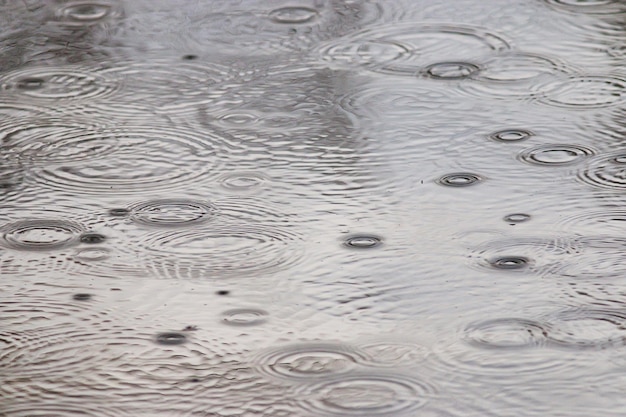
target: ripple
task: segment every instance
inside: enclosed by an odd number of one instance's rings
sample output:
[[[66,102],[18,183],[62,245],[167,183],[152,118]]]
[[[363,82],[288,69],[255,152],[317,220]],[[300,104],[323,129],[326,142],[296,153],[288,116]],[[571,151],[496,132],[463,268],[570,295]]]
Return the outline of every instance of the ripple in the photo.
[[[143,202],[134,205],[129,208],[131,220],[139,224],[158,227],[178,227],[203,223],[212,219],[218,209],[210,203],[185,199],[162,199]]]
[[[542,323],[531,320],[515,318],[503,318],[477,322],[469,326],[465,330],[465,338],[468,343],[477,347],[492,348],[526,348],[536,346],[541,346],[545,344],[548,331],[548,327]]]
[[[78,1],[65,4],[56,11],[55,16],[57,22],[67,26],[84,26],[93,25],[114,17],[120,17],[122,14],[122,10],[116,7],[114,3],[104,2]]]
[[[488,137],[493,140],[506,143],[511,142],[518,142],[526,140],[535,135],[533,132],[527,130],[517,129],[507,129],[501,131],[495,132],[489,135]]]
[[[93,416],[94,417],[120,417],[129,416],[125,410],[114,406],[112,407],[110,403],[94,404],[86,404],[86,401],[68,402],[68,400],[60,400],[41,402],[30,399],[20,405],[20,402],[12,398],[2,405],[3,412],[8,416],[15,417],[55,417],[59,416],[70,417]]]
[[[597,152],[589,148],[578,145],[555,144],[553,145],[544,145],[524,150],[518,155],[518,159],[522,161],[533,165],[554,166],[572,165],[583,161]]]
[[[484,270],[505,270],[536,273],[543,274],[552,273],[562,267],[563,259],[576,252],[579,243],[574,241],[555,239],[547,239],[528,237],[522,237],[513,239],[503,239],[488,242],[479,246],[468,256],[472,266],[478,267]]]
[[[222,176],[218,180],[225,189],[237,192],[243,192],[252,191],[262,187],[264,183],[270,181],[270,178],[263,174],[254,172],[237,172]]]
[[[106,236],[103,235],[98,233],[83,233],[80,237],[80,241],[81,243],[92,244],[98,244],[103,242],[106,240]]]
[[[563,79],[573,71],[565,64],[553,58],[549,58],[538,55],[518,52],[508,52],[479,63],[480,71],[472,71],[470,79],[460,85],[462,91],[478,97],[491,97],[505,99],[534,98],[537,94],[550,88],[548,83]]]
[[[246,308],[230,309],[222,313],[222,321],[226,324],[234,326],[253,326],[262,324],[266,322],[268,314],[266,311],[260,309]]]
[[[435,389],[428,383],[397,374],[373,373],[361,373],[363,374],[345,375],[315,384],[302,390],[300,406],[306,410],[315,414],[343,416],[349,415],[386,416],[392,415],[397,416],[408,414],[419,408],[423,407],[435,395]]]
[[[571,78],[565,81],[551,83],[546,85],[543,90],[545,92],[540,100],[546,104],[568,108],[576,108],[580,109],[595,108],[614,106],[624,101],[626,94],[626,81],[618,78],[599,76],[581,76]]]
[[[626,5],[620,0],[545,0],[548,4],[556,9],[574,12],[593,14],[606,14],[610,15],[618,13],[622,13],[626,12]]]
[[[20,163],[24,162],[40,164],[57,163],[63,163],[88,159],[113,153],[120,147],[123,139],[120,134],[114,130],[93,126],[83,125],[60,119],[40,119],[31,125],[18,124],[4,130],[0,138],[2,142],[2,158],[10,162]]]
[[[578,280],[589,279],[594,279],[619,278],[624,277],[626,273],[626,255],[623,250],[626,248],[626,239],[619,237],[590,235],[578,238],[576,241],[577,246],[575,251],[569,256],[562,261],[558,271],[558,276],[565,277],[571,277]]]
[[[106,259],[110,257],[110,251],[106,249],[100,248],[85,248],[87,249],[82,249],[76,252],[73,256],[74,259],[83,262],[92,262],[101,261]]]
[[[480,57],[509,49],[509,43],[500,36],[480,27],[462,25],[409,22],[365,30],[349,37],[340,39],[323,46],[320,52],[323,59],[331,62],[361,66],[374,71],[397,75],[415,75],[431,65],[443,62],[470,62]]]
[[[475,64],[460,62],[444,62],[433,64],[425,68],[425,74],[431,78],[453,80],[466,78],[480,69]]]
[[[626,210],[618,209],[607,209],[601,210],[591,210],[578,213],[560,219],[558,223],[559,228],[565,231],[590,235],[606,235],[619,236],[623,234],[626,229]]]
[[[297,235],[286,229],[261,225],[239,224],[214,224],[214,227],[163,233],[156,233],[147,236],[138,243],[147,252],[143,260],[148,268],[159,276],[181,278],[217,278],[233,275],[239,276],[266,273],[286,268],[296,263],[300,258],[301,241]]]
[[[0,89],[5,90],[18,97],[23,96],[50,101],[69,99],[73,100],[82,99],[91,100],[108,96],[116,92],[119,86],[117,82],[100,74],[94,69],[68,65],[60,67],[49,66],[25,68],[8,72],[0,76]]]
[[[59,249],[71,246],[78,243],[80,234],[83,230],[82,226],[76,223],[70,221],[53,219],[34,219],[19,221],[5,225],[0,229],[2,232],[2,243],[5,247],[13,249],[30,251],[51,250]]]
[[[600,188],[616,190],[621,190],[626,189],[626,153],[618,152],[615,153],[603,154],[589,160],[585,168],[578,173],[578,179],[587,184]]]
[[[506,215],[503,219],[503,220],[509,223],[516,223],[514,224],[526,222],[531,219],[531,216],[527,214],[523,213],[512,213],[514,214]]]
[[[303,7],[297,7],[285,7],[273,10],[269,14],[270,19],[277,23],[284,24],[302,24],[311,22],[318,17],[318,12],[314,9]]]
[[[450,173],[452,174],[447,174],[439,178],[436,182],[441,185],[453,187],[465,187],[469,186],[474,185],[484,180],[484,178],[476,174],[470,173]]]
[[[551,328],[548,334],[548,341],[559,347],[577,349],[604,349],[612,347],[620,347],[626,345],[626,313],[622,310],[578,308],[560,311],[547,316],[545,320],[550,323]]]
[[[387,341],[376,342],[368,343],[360,346],[361,349],[368,354],[371,359],[367,364],[371,366],[396,367],[415,367],[428,356],[429,351],[426,347],[411,343]]]
[[[377,247],[382,244],[382,240],[380,237],[371,235],[358,235],[347,238],[344,243],[344,246],[355,249],[368,249]]]
[[[231,145],[221,137],[209,132],[195,132],[181,128],[147,127],[126,127],[117,131],[114,137],[119,139],[119,145],[114,151],[85,161],[51,164],[33,169],[32,175],[42,186],[82,194],[135,194],[148,191],[177,189],[186,184],[196,184],[200,179],[207,180],[218,173],[223,162],[218,155],[221,150],[228,149]],[[172,153],[178,157],[172,158]]]
[[[255,361],[258,365],[259,371],[269,376],[292,381],[308,382],[320,379],[325,379],[332,376],[346,373],[353,370],[368,358],[363,352],[349,345],[324,343],[305,343],[285,346],[265,351],[258,355]]]

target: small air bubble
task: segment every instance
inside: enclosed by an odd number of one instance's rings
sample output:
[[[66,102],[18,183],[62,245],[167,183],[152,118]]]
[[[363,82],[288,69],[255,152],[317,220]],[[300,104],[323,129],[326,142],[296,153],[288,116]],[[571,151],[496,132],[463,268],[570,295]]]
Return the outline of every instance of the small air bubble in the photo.
[[[83,293],[76,293],[78,294],[74,294],[72,298],[75,300],[80,301],[86,301],[91,299],[92,297],[92,295],[91,294]]]

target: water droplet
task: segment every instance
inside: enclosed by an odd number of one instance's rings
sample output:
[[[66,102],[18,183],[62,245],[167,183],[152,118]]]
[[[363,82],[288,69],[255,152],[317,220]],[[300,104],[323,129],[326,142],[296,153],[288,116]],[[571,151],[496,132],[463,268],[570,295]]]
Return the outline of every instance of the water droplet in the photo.
[[[464,187],[473,185],[483,180],[481,176],[471,173],[451,173],[443,176],[437,180],[437,183],[447,186],[456,187]]]
[[[230,291],[226,290],[220,290],[216,291],[216,294],[222,296],[229,295],[230,293]]]
[[[182,57],[183,60],[194,60],[198,58],[198,56],[196,55],[191,54],[187,54]]]
[[[521,223],[530,220],[531,216],[527,214],[521,213],[513,213],[515,214],[511,214],[504,217],[504,221],[511,223]]]
[[[226,324],[237,326],[251,326],[258,325],[264,323],[267,319],[268,313],[260,309],[244,308],[239,309],[234,309],[226,311],[223,314],[222,312],[223,320]]]
[[[49,250],[58,249],[70,246],[74,244],[78,241],[78,234],[83,231],[80,225],[71,222],[62,220],[44,219],[39,220],[24,220],[9,224],[2,227],[2,243],[9,248],[21,250]]]
[[[104,235],[96,233],[83,233],[85,234],[81,235],[80,240],[82,243],[91,244],[98,244],[103,242],[107,239]]]
[[[187,340],[187,336],[181,333],[169,332],[161,333],[156,336],[156,343],[163,345],[179,345],[184,344]]]
[[[308,23],[314,20],[318,15],[316,10],[305,7],[284,7],[272,11],[269,15],[272,20],[277,23],[292,24],[299,24]]]
[[[354,236],[349,238],[345,240],[345,245],[351,248],[362,249],[367,249],[376,247],[381,245],[382,241],[380,237],[369,235],[360,235],[358,236]]]
[[[426,74],[432,78],[439,79],[460,79],[468,77],[479,69],[476,65],[462,62],[445,62],[431,65],[426,68]]]
[[[92,297],[92,295],[87,293],[77,293],[72,296],[73,299],[79,301],[86,301],[91,299]]]
[[[595,150],[577,145],[544,145],[522,151],[518,156],[518,160],[535,165],[558,166],[575,164],[585,159],[589,156],[595,154]]]
[[[506,269],[510,270],[517,269],[522,269],[528,266],[529,260],[523,257],[514,257],[503,257],[495,259],[490,262],[493,267],[499,269]]]
[[[527,130],[512,129],[508,129],[492,133],[489,138],[496,141],[505,142],[516,142],[525,140],[529,138],[535,134]]]
[[[140,203],[130,207],[131,215],[131,220],[137,223],[150,226],[161,227],[178,227],[205,222],[211,220],[217,210],[213,205],[203,202],[184,199],[165,199],[161,200],[154,200]]]

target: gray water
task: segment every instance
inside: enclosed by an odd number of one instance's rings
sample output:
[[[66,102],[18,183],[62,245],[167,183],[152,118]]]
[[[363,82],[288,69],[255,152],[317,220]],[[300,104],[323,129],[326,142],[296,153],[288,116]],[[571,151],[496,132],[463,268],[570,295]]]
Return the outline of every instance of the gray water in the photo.
[[[603,417],[626,415],[626,66],[626,3],[619,0],[462,0],[68,1],[0,0],[0,413],[1,417],[246,416]]]

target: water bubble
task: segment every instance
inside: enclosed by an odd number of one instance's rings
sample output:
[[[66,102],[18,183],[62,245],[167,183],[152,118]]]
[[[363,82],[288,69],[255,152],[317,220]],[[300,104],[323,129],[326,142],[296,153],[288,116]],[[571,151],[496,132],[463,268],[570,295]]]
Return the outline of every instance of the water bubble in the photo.
[[[478,347],[489,348],[526,348],[545,344],[548,328],[547,326],[539,322],[531,320],[515,318],[503,318],[477,322],[469,326],[465,330],[465,338],[467,342]]]
[[[268,313],[260,309],[244,308],[234,309],[222,312],[223,322],[230,325],[239,326],[252,326],[264,323],[267,319]]]
[[[595,154],[595,151],[589,148],[578,145],[544,145],[525,150],[518,155],[518,160],[535,165],[556,166],[569,165],[577,163],[585,159],[589,156]]]
[[[301,407],[316,415],[349,416],[379,416],[402,415],[424,406],[434,394],[434,388],[425,382],[415,380],[398,374],[364,373],[338,377],[303,388]]]
[[[294,381],[302,380],[307,381],[326,378],[334,375],[346,373],[356,368],[357,364],[363,362],[367,357],[363,352],[348,345],[324,343],[307,343],[287,346],[263,352],[256,358],[261,371],[271,376]]]
[[[80,236],[80,242],[88,244],[98,244],[103,242],[107,239],[104,235],[96,233],[85,233]]]
[[[0,229],[3,233],[2,238],[2,244],[9,248],[21,250],[49,250],[58,249],[70,246],[76,243],[79,239],[78,234],[82,232],[82,227],[75,223],[63,220],[47,219],[36,219],[19,221],[5,225]]]
[[[511,270],[516,269],[522,269],[527,267],[529,262],[528,258],[520,257],[514,257],[510,256],[508,257],[504,257],[493,259],[490,263],[494,268]]]
[[[79,301],[86,301],[91,299],[92,297],[92,295],[87,293],[77,293],[72,296],[73,299]]]
[[[94,23],[101,20],[107,16],[111,10],[111,5],[106,3],[86,2],[79,2],[75,3],[72,3],[63,7],[57,12],[57,16],[68,23],[87,24]]]
[[[229,295],[230,293],[230,291],[226,290],[220,290],[216,291],[216,294],[222,296]]]
[[[163,345],[179,345],[184,344],[187,340],[187,336],[181,333],[171,332],[167,332],[165,333],[161,333],[156,336],[156,343]]]
[[[426,74],[432,78],[439,79],[450,79],[450,80],[466,78],[478,70],[478,66],[469,63],[459,62],[445,62],[433,64],[425,68]]]
[[[361,249],[367,249],[376,247],[381,245],[382,241],[380,237],[375,236],[371,235],[360,235],[354,236],[349,238],[344,242],[345,246],[352,248]]]
[[[454,187],[464,187],[473,185],[483,180],[481,176],[471,173],[454,173],[441,176],[436,182],[442,185]]]
[[[316,10],[305,7],[284,7],[282,8],[276,9],[270,12],[270,19],[277,23],[290,24],[297,24],[308,23],[314,20],[318,16],[318,12]]]
[[[198,56],[196,55],[191,54],[187,54],[182,57],[183,60],[194,60],[198,58]]]
[[[511,214],[504,217],[504,221],[511,223],[521,223],[530,220],[531,216],[527,214],[521,213],[513,213],[515,214]]]
[[[130,207],[131,215],[131,220],[137,223],[150,226],[161,227],[178,227],[206,222],[212,218],[217,210],[215,206],[205,202],[183,199],[162,199],[143,202]]]
[[[501,142],[516,142],[525,140],[529,138],[535,134],[530,131],[518,129],[509,129],[496,132],[489,135],[490,139]]]

